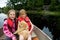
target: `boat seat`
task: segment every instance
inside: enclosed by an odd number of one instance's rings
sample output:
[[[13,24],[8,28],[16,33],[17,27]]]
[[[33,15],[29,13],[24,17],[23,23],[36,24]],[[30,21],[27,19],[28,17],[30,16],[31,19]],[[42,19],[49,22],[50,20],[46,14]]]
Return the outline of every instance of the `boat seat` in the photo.
[[[39,40],[35,32],[32,32],[32,40]]]
[[[32,40],[38,40],[38,39],[37,35],[33,32],[32,33]],[[5,39],[5,35],[2,35],[0,38],[0,40],[4,40]]]

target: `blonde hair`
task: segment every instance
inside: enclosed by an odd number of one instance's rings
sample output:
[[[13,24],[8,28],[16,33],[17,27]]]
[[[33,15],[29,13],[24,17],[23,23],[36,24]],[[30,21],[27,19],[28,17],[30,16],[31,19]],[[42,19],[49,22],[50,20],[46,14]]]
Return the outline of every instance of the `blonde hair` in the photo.
[[[12,11],[16,13],[17,12],[13,9],[12,9],[8,11],[8,15],[11,13],[9,12],[13,12]]]
[[[27,13],[26,10],[22,9],[19,11],[20,16],[22,14],[26,14]]]

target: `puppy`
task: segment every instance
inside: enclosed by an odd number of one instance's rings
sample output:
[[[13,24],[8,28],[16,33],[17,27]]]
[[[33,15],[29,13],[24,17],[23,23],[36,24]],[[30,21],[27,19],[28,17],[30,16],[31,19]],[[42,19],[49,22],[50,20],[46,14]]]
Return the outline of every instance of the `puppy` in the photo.
[[[28,38],[29,32],[27,23],[24,21],[20,21],[22,22],[18,22],[18,28],[16,32],[13,34],[18,34],[20,36],[21,34],[24,38],[24,40],[26,40]],[[20,37],[19,36],[19,38],[20,38]]]

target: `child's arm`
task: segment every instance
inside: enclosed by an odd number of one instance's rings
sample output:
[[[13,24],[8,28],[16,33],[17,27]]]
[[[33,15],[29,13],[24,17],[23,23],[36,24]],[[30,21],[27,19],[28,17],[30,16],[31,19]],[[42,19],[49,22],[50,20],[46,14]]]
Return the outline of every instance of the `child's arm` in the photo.
[[[3,31],[5,35],[11,38],[15,38],[15,35],[10,32],[7,25],[7,21],[6,19],[3,25]]]
[[[20,26],[19,28],[20,22],[18,20],[18,27],[16,31],[13,33],[16,34],[20,31]]]
[[[29,33],[31,33],[32,32],[34,27],[32,26],[34,26],[30,20],[31,25],[31,29]]]

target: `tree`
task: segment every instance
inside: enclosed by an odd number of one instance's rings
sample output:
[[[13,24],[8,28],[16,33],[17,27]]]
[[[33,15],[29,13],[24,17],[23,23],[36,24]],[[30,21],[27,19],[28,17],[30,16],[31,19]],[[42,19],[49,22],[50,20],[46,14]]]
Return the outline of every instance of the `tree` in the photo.
[[[3,8],[0,8],[0,13],[4,12],[3,11]]]
[[[43,0],[10,0],[8,6],[9,4],[13,5],[13,8],[17,10],[19,10],[23,8],[26,9],[32,9],[32,10],[39,7],[39,8],[43,6]]]
[[[4,7],[3,6],[3,11],[4,13],[8,13],[8,12],[11,8],[8,6]]]

